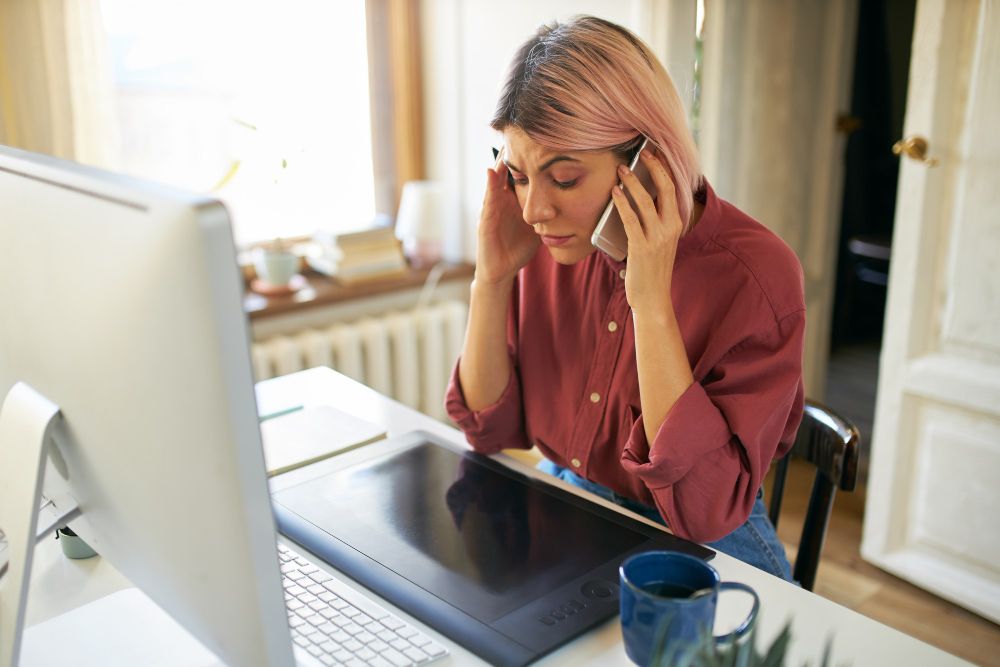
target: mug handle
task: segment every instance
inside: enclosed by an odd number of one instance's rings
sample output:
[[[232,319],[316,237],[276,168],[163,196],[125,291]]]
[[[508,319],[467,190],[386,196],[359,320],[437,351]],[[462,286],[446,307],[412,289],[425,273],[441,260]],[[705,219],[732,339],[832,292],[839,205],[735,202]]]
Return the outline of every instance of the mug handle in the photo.
[[[729,590],[739,590],[750,594],[754,600],[752,608],[746,619],[733,631],[727,634],[713,637],[717,645],[732,642],[736,642],[741,639],[754,627],[760,604],[759,598],[754,589],[745,584],[737,582],[722,582],[719,586],[720,593]]]

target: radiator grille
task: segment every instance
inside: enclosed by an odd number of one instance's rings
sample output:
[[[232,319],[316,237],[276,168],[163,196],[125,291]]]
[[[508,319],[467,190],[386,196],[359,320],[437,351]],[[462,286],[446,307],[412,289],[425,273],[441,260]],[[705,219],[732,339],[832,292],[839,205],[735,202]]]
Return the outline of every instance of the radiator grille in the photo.
[[[252,344],[255,379],[261,380],[317,366],[328,366],[435,418],[446,420],[443,404],[445,390],[454,363],[460,353],[464,337],[468,308],[464,301],[450,300],[417,310],[388,313],[379,317],[369,317],[350,323],[338,323],[322,329],[307,329],[295,334],[278,336]]]

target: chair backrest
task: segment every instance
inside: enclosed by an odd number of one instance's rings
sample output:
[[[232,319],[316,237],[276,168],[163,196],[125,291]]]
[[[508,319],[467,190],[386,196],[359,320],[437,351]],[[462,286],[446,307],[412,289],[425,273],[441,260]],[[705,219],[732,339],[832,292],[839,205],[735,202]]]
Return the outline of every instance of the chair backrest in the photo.
[[[782,500],[789,459],[792,455],[805,459],[817,467],[792,576],[807,590],[812,591],[836,490],[853,491],[857,483],[860,434],[855,425],[832,410],[818,403],[807,400],[795,443],[789,454],[777,462],[769,512],[772,523],[777,526]]]

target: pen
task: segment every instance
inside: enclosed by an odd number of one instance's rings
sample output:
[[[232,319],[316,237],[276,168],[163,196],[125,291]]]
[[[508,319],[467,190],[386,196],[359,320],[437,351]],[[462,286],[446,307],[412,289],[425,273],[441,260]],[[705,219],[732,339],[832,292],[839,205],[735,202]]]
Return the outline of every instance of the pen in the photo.
[[[303,405],[297,405],[280,410],[264,415],[259,415],[259,422],[262,422],[271,419],[289,414],[297,411],[303,409]]]

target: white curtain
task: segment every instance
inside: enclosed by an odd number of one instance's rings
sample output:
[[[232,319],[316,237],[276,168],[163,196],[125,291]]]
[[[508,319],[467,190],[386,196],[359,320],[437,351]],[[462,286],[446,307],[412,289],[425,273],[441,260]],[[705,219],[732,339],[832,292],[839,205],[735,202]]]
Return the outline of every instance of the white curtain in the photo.
[[[703,170],[716,192],[771,228],[798,254],[805,272],[808,321],[804,368],[806,391],[811,398],[822,400],[829,343],[843,170],[844,136],[837,133],[837,112],[848,110],[858,0],[754,0],[708,0],[704,30],[700,148]]]
[[[107,168],[116,168],[118,160],[118,144],[110,57],[98,0],[0,0],[0,143]]]

